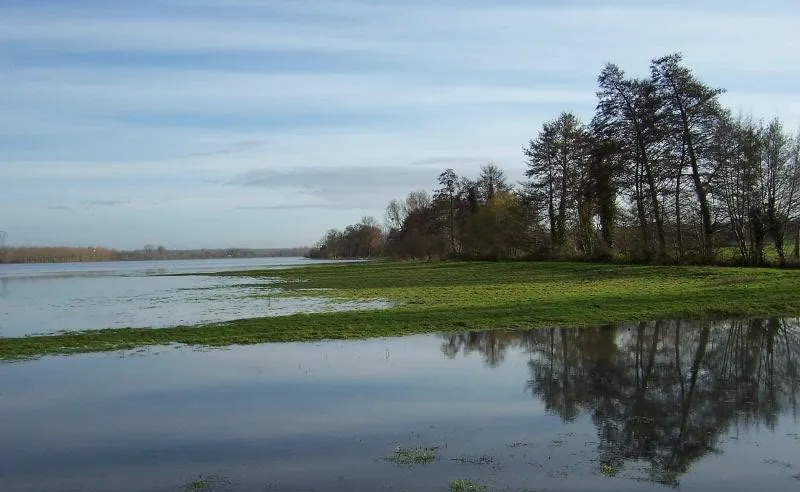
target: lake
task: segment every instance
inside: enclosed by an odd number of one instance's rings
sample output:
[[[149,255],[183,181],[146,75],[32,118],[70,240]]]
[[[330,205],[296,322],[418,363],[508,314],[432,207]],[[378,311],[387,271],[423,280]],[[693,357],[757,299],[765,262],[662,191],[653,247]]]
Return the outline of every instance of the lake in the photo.
[[[327,299],[295,297],[290,298],[270,296],[270,278],[256,280],[233,277],[201,275],[205,273],[241,270],[285,268],[324,262],[299,258],[255,258],[251,259],[233,259],[42,264],[18,264],[0,265],[0,337],[12,337],[68,331],[134,327],[162,327],[208,323],[252,317],[287,315],[294,313],[384,307],[390,304],[379,302],[333,302]]]
[[[469,480],[481,490],[546,491],[660,491],[735,492],[800,490],[800,426],[798,422],[800,323],[796,318],[715,322],[667,321],[592,328],[481,332],[342,342],[268,344],[208,350],[161,346],[139,351],[57,357],[0,365],[0,490],[12,492],[229,490],[234,491],[448,491],[452,480]],[[430,452],[430,463],[397,464],[392,459],[410,450]]]

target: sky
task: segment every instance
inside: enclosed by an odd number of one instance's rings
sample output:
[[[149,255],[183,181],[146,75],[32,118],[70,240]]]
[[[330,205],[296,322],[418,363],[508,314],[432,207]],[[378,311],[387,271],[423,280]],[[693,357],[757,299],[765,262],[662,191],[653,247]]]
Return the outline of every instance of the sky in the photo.
[[[800,128],[800,0],[643,2],[630,0],[584,1],[371,0],[0,0],[0,230],[6,231],[8,245],[99,245],[127,249],[155,243],[170,248],[234,247],[284,247],[311,244],[330,227],[342,228],[370,214],[381,220],[387,202],[417,188],[434,189],[437,175],[446,167],[474,177],[480,165],[493,160],[514,181],[522,179],[525,167],[522,148],[546,122],[567,109],[588,120],[595,106],[596,76],[607,61],[616,63],[633,76],[646,76],[650,59],[678,51],[704,82],[727,90],[721,101],[735,111],[761,118],[781,117],[788,129]]]

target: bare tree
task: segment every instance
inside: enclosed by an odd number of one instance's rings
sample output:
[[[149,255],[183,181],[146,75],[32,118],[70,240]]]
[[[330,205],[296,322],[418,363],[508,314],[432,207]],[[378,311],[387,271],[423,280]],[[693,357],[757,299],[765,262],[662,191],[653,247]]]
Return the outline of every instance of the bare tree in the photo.
[[[484,203],[488,202],[498,194],[510,191],[510,187],[507,182],[504,171],[491,161],[487,164],[480,167],[480,174],[476,183],[480,196]]]
[[[387,206],[385,214],[385,222],[386,226],[389,231],[400,229],[405,218],[405,211],[402,203],[396,199],[392,199]]]

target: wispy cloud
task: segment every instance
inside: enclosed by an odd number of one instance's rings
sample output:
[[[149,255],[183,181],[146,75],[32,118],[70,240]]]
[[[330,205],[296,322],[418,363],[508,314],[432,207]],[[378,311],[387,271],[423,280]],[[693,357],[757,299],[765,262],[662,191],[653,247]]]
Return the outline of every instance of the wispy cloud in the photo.
[[[229,182],[233,185],[263,188],[270,190],[285,190],[311,199],[313,203],[307,203],[307,199],[298,202],[302,208],[315,207],[332,207],[340,209],[380,209],[387,203],[388,199],[397,196],[402,196],[409,191],[420,188],[428,188],[435,180],[438,173],[438,168],[415,166],[383,166],[379,167],[353,166],[321,167],[316,166],[282,170],[270,169],[256,169],[237,176]],[[290,208],[286,204],[270,205],[281,209]]]
[[[116,206],[131,203],[127,200],[89,200],[81,202],[82,204],[90,206]]]
[[[348,210],[360,210],[364,208],[361,206],[350,206],[334,205],[326,203],[315,204],[309,203],[293,203],[291,204],[283,204],[259,206],[244,206],[236,207],[237,210],[276,211],[297,210],[323,210],[327,209]]]
[[[455,156],[451,157],[433,157],[414,161],[409,164],[412,166],[423,166],[428,167],[432,166],[443,167],[461,167],[468,165],[477,168],[477,167],[485,164],[492,159],[492,156],[484,157],[474,156],[470,157],[464,156]]]

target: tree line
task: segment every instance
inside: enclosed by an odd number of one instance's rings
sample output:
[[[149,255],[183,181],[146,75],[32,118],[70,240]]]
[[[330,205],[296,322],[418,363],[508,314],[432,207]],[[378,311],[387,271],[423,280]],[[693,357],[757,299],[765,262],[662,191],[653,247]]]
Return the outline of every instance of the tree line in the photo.
[[[171,250],[161,246],[145,245],[142,249],[125,251],[99,247],[38,247],[32,246],[0,247],[0,264],[7,263],[54,263],[77,262],[120,261],[155,260],[178,260],[201,259],[236,258],[295,257],[308,255],[308,247],[260,249],[238,248],[183,250]]]
[[[530,259],[577,258],[605,260],[620,259],[657,263],[683,262],[714,263],[726,258],[750,265],[763,265],[773,260],[781,265],[800,256],[800,133],[789,133],[778,118],[766,122],[735,114],[718,101],[724,90],[704,84],[684,63],[679,53],[651,60],[649,77],[631,78],[617,65],[608,63],[597,77],[597,104],[593,117],[587,123],[568,111],[543,124],[537,135],[523,146],[527,180],[510,184],[503,171],[492,162],[482,166],[476,179],[457,175],[453,168],[442,171],[432,194],[425,190],[412,191],[404,200],[393,199],[387,207],[383,228],[369,216],[341,231],[329,230],[308,254],[313,257],[362,257],[500,259],[526,258]]]

